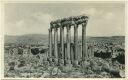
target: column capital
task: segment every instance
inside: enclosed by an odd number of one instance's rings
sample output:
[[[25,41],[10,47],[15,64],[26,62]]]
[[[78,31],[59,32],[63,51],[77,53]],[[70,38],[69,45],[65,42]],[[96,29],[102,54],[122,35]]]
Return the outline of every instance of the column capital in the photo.
[[[50,31],[52,31],[52,28],[47,29]]]
[[[52,29],[56,30],[54,31],[57,31],[59,29],[56,27]]]
[[[66,28],[69,29],[72,27],[69,25],[67,25]]]
[[[88,20],[87,20],[81,24],[83,25],[81,26],[85,26],[87,24]]]
[[[62,26],[59,28],[64,29],[64,27]]]
[[[74,28],[78,28],[78,24],[76,24],[75,23]]]

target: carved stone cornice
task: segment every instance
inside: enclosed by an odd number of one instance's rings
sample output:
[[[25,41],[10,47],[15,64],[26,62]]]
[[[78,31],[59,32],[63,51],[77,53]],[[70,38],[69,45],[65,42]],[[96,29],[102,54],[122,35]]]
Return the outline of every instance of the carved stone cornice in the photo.
[[[79,25],[86,22],[89,18],[90,17],[83,15],[79,15],[81,16],[74,16],[66,18],[59,19],[55,21],[51,21],[50,26],[51,24],[51,28],[56,28],[70,26],[75,25]]]

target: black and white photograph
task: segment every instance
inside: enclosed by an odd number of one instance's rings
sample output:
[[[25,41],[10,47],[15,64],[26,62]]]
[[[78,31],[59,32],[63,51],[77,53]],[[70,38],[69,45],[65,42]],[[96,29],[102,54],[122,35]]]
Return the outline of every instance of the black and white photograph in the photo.
[[[36,2],[38,3],[30,2],[23,2],[17,3],[19,2],[4,3],[4,62],[3,60],[4,66],[4,78],[125,78],[125,2],[121,1],[111,2],[113,1],[98,1],[94,2],[84,1],[71,2],[65,1],[61,2],[57,1],[49,2],[43,2]]]

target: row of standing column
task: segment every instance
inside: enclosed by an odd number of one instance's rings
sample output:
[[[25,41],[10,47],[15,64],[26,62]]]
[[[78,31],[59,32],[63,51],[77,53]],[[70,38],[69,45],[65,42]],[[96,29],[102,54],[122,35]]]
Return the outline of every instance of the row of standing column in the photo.
[[[77,61],[79,53],[78,50],[78,25],[74,25],[74,53],[71,53],[71,32],[70,28],[71,30],[71,26],[66,26],[67,30],[66,41],[67,46],[67,50],[65,54],[64,51],[64,27],[60,26],[60,53],[58,53],[58,29],[56,28],[51,29],[53,28],[50,28],[49,31],[49,54],[50,52],[49,56],[53,56],[52,54],[53,52],[54,51],[54,57],[56,59],[60,58],[62,59],[74,61],[77,63],[78,59]],[[85,23],[83,23],[82,26],[82,58],[84,61],[87,57],[86,48],[86,26],[87,22]],[[54,45],[53,44],[52,39],[53,41],[52,36],[52,30],[54,29]],[[54,50],[53,49],[52,51],[53,45],[54,47],[54,49]],[[61,55],[61,57],[58,56]]]

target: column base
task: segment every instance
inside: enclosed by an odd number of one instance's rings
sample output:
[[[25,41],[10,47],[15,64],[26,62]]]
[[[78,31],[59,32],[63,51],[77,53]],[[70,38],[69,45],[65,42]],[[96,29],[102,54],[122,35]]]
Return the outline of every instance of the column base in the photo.
[[[71,60],[64,60],[64,64],[65,66],[69,64],[72,64]]]
[[[76,61],[73,61],[73,65],[74,67],[78,67],[78,60],[74,60]]]
[[[84,60],[83,62],[82,60],[82,67],[89,67],[90,66],[90,62],[88,60]]]
[[[64,66],[64,59],[59,59],[58,62],[59,66]]]
[[[55,66],[58,66],[58,59],[56,57],[54,60]]]
[[[66,60],[66,65],[71,65],[71,60]]]

